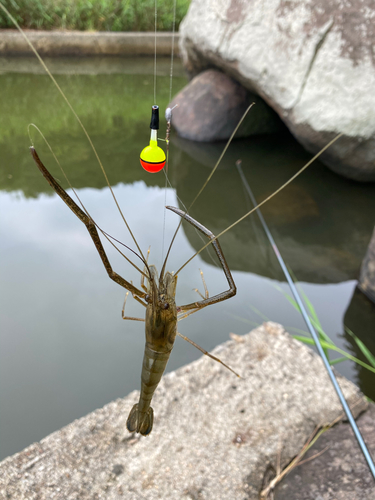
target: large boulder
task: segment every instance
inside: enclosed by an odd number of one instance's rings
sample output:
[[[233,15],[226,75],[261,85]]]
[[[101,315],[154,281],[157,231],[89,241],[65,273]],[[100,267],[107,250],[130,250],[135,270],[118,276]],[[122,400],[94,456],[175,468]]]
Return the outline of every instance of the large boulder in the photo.
[[[356,357],[367,363],[368,361],[362,352],[356,341],[358,339],[362,342],[371,353],[375,354],[375,338],[374,334],[375,328],[375,308],[373,303],[362,292],[357,286],[353,292],[350,302],[344,314],[343,323],[346,327],[343,339],[348,350]],[[356,364],[356,378],[363,392],[373,401],[375,401],[375,385],[372,373],[363,366]],[[352,337],[347,329],[354,333],[357,337]]]
[[[209,67],[217,67],[232,76],[248,89],[258,94],[276,111],[298,140],[310,151],[315,153],[339,133],[344,134],[321,158],[331,169],[349,178],[364,181],[375,181],[375,58],[373,50],[375,39],[373,0],[331,0],[303,0],[296,2],[277,0],[246,2],[238,0],[224,0],[219,3],[208,0],[192,0],[188,13],[180,27],[180,46],[185,66],[192,76]]]
[[[362,292],[366,294],[368,298],[375,302],[375,227],[364,259],[362,263],[359,281],[358,286]]]
[[[173,112],[173,125],[180,136],[186,139],[203,142],[209,142],[228,139],[231,135],[244,114],[251,103],[255,104],[245,118],[237,132],[235,137],[245,137],[249,135],[271,133],[280,130],[281,123],[275,112],[265,104],[263,100],[247,91],[243,86],[224,73],[213,69],[209,69],[199,74],[175,96],[170,105],[171,109],[177,106]]]

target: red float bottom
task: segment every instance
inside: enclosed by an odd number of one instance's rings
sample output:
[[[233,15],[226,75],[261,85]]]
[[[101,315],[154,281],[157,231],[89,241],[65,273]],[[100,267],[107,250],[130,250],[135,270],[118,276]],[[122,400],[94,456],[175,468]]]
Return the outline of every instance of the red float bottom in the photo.
[[[162,170],[164,167],[166,163],[166,160],[165,160],[161,162],[155,162],[157,163],[149,162],[145,161],[140,158],[140,161],[141,165],[147,172],[152,173],[156,173]]]

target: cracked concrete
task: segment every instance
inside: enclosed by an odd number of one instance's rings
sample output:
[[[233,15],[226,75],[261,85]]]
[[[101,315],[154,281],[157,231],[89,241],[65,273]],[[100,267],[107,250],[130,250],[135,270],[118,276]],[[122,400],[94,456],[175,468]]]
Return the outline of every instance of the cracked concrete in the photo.
[[[29,30],[25,32],[27,36],[42,56],[116,56],[153,56],[155,52],[155,33],[143,32],[93,32],[71,31],[35,31]],[[31,49],[21,34],[18,30],[1,30],[0,37],[0,56],[27,56],[32,55]],[[158,32],[156,49],[159,56],[170,56],[173,38],[176,54],[178,54],[178,34],[174,35],[170,32]]]

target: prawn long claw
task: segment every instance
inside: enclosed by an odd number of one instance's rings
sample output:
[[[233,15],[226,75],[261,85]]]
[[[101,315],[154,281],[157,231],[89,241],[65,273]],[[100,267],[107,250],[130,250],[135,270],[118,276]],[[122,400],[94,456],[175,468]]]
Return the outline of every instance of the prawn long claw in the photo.
[[[193,309],[200,309],[207,306],[227,299],[235,295],[237,290],[236,286],[218,240],[212,232],[185,212],[175,207],[170,206],[166,206],[167,209],[172,211],[191,224],[208,238],[209,238],[218,258],[229,285],[229,289],[214,296],[202,300],[178,307],[181,312],[182,311]],[[178,275],[179,271],[175,274]]]

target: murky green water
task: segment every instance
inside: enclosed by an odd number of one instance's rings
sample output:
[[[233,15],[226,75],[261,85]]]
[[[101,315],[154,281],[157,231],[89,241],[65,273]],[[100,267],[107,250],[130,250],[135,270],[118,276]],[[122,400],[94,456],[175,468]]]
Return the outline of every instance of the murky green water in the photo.
[[[143,324],[121,320],[124,290],[109,280],[85,227],[50,189],[30,158],[27,124],[36,123],[48,139],[87,209],[102,228],[128,245],[134,246],[122,223],[90,146],[50,81],[31,60],[0,60],[0,148],[0,195],[1,307],[0,394],[1,458],[13,453],[105,403],[139,388],[144,339]],[[150,110],[153,98],[152,60],[62,60],[51,64],[59,82],[85,124],[103,162],[117,198],[144,252],[151,243],[150,261],[159,267],[178,220],[175,215],[164,212],[164,205],[189,204],[209,174],[224,144],[194,144],[172,136],[169,175],[173,187],[166,190],[164,174],[147,175],[139,165],[139,151],[148,143]],[[374,352],[375,308],[355,289],[359,268],[374,225],[375,185],[355,184],[339,177],[317,163],[262,210],[282,254],[315,307],[324,329],[339,346],[358,356],[358,348],[344,332],[344,321]],[[243,334],[265,319],[281,322],[291,333],[305,325],[283,294],[289,290],[258,220],[254,215],[224,235],[220,241],[239,290],[236,298],[208,308],[181,322],[180,331],[208,350],[228,339],[229,332]],[[207,188],[190,213],[217,234],[249,210],[250,206],[234,164],[241,157],[245,174],[258,200],[264,198],[296,172],[309,157],[288,134],[266,137],[235,141]],[[226,285],[222,272],[205,252],[193,260],[179,276],[178,303],[195,300],[194,287],[201,287],[199,268],[203,269],[211,295],[223,290]],[[203,244],[191,227],[183,225],[172,251],[168,269],[175,270]],[[375,398],[374,377],[346,361],[336,369],[358,383],[368,396]],[[167,370],[172,370],[199,357],[200,353],[178,338]],[[164,110],[169,94],[168,62],[160,61],[157,85],[158,104]],[[140,277],[111,247],[107,250],[116,272],[137,283]],[[37,133],[31,131],[38,153],[66,188],[66,182]],[[181,68],[176,65],[174,92],[186,84]],[[126,313],[137,316],[143,313],[140,306],[129,299]]]

